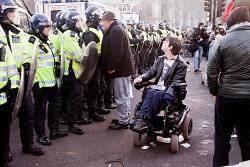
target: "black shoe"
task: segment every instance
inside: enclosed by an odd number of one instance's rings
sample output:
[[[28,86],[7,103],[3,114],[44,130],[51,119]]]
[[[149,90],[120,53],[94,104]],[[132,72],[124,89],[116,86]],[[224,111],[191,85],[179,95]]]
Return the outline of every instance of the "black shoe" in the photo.
[[[101,115],[97,114],[99,113],[94,112],[89,114],[89,119],[92,119],[94,121],[101,122],[105,121],[105,118]]]
[[[112,119],[111,123],[114,124],[119,122],[118,119]]]
[[[122,124],[117,121],[118,122],[114,121],[109,125],[108,129],[113,130],[127,129],[128,129],[128,124]]]
[[[61,119],[59,121],[60,124],[68,124],[68,119],[65,117],[61,117]]]
[[[104,114],[108,114],[112,111],[111,110],[103,108],[99,108],[101,109],[97,109],[98,114],[102,114],[100,115]]]
[[[33,145],[26,147],[22,147],[22,153],[26,154],[37,155],[44,155],[45,151],[44,153],[44,149],[41,148]]]
[[[76,123],[77,125],[90,124],[92,123],[92,121],[88,119],[84,118],[82,118],[76,121]]]
[[[69,132],[74,133],[72,134],[83,135],[85,133],[82,129],[75,124],[74,125],[69,127]]]
[[[62,137],[68,136],[68,132],[67,131],[59,130],[54,130],[50,132],[50,137],[49,135],[50,140],[52,140]]]
[[[149,121],[145,118],[142,116],[138,115],[133,124],[133,125],[131,129],[135,131],[140,131],[144,130],[148,128]]]
[[[11,152],[9,152],[8,155],[8,162],[12,162],[13,161],[13,157]]]
[[[117,104],[116,103],[112,103],[109,105],[104,107],[107,109],[116,109],[117,108]]]
[[[52,144],[52,141],[45,135],[43,136],[38,138],[37,141],[38,143],[42,145],[47,145],[45,146],[50,145]]]

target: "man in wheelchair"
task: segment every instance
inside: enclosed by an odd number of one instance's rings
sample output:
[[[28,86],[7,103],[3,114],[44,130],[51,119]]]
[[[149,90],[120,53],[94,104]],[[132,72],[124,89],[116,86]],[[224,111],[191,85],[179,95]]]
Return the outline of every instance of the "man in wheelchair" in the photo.
[[[156,116],[160,111],[165,109],[173,100],[174,89],[174,85],[185,82],[185,79],[187,71],[187,65],[184,60],[179,54],[181,50],[182,46],[181,41],[174,37],[168,37],[163,41],[162,48],[164,54],[163,56],[159,56],[152,67],[145,73],[138,77],[134,81],[134,85],[137,86],[150,80],[155,78],[153,85],[149,86],[142,98],[143,100],[142,104],[135,117],[134,123],[132,125],[131,129],[135,131],[140,131],[148,127],[150,120]]]

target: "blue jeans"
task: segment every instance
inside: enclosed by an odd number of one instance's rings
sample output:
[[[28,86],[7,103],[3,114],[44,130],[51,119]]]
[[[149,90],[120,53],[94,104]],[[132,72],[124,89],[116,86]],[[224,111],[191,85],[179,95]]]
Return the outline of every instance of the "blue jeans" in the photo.
[[[170,104],[171,100],[172,100],[172,96],[166,93],[165,91],[161,90],[153,89],[149,89],[146,93],[146,94],[143,101],[141,108],[138,112],[140,115],[144,116],[149,119],[150,119],[156,116],[160,111],[160,110],[165,109],[168,104]]]
[[[194,54],[194,65],[193,63],[194,67],[194,70],[199,70],[200,68],[201,59],[203,52],[203,47],[201,46],[200,45],[198,49]]]
[[[130,108],[131,86],[131,76],[127,76],[129,77],[123,77],[115,78],[114,81],[114,95],[115,101],[117,104],[117,111],[119,115],[118,118],[119,123],[123,124],[127,124],[129,121]]]

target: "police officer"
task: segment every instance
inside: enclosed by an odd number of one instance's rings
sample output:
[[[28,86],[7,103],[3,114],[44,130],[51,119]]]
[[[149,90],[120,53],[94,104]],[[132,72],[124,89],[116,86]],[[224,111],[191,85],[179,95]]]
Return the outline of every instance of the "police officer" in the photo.
[[[51,22],[46,15],[42,14],[36,14],[32,16],[31,23],[32,28],[31,31],[32,34],[29,38],[28,43],[29,53],[33,54],[35,48],[37,48],[36,57],[37,55],[37,65],[35,78],[35,82],[33,87],[34,101],[35,110],[34,117],[34,125],[36,133],[38,138],[37,140],[39,144],[46,145],[51,145],[53,140],[57,138],[66,136],[69,134],[65,131],[59,130],[59,112],[61,105],[61,99],[57,83],[57,79],[59,75],[60,68],[58,66],[59,59],[55,52],[54,48],[52,43],[48,41],[48,36],[51,29]],[[45,130],[46,112],[46,108],[48,102],[48,125],[50,132],[49,139],[47,136]]]
[[[157,56],[157,51],[159,48],[161,41],[160,35],[156,32],[156,28],[154,24],[149,24],[149,38],[152,43],[153,44],[149,53],[150,54],[149,57],[149,61],[148,64],[149,62],[148,66],[150,67],[153,66],[155,60]]]
[[[55,20],[55,24],[54,28],[51,32],[49,36],[50,41],[53,43],[56,53],[59,57],[61,60],[61,49],[64,49],[62,48],[61,47],[61,42],[63,41],[62,34],[66,31],[64,27],[66,19],[66,16],[68,11],[59,11],[56,15]],[[60,112],[60,116],[61,118],[60,123],[62,123],[64,124],[68,122],[67,119],[67,104],[69,91],[68,86],[68,75],[64,75],[63,78],[62,84],[60,90],[61,97],[62,99],[62,103]]]
[[[88,82],[87,87],[88,87],[87,92],[87,101],[89,114],[89,118],[93,120],[94,121],[102,121],[106,120],[104,118],[101,114],[107,114],[111,112],[111,111],[104,108],[104,94],[106,90],[106,86],[104,78],[104,74],[100,63],[99,61],[95,72],[90,81]],[[93,41],[97,43],[98,54],[100,57],[101,51],[101,44],[103,36],[102,32],[99,29],[100,18],[102,14],[103,13],[101,9],[94,6],[90,7],[88,7],[85,12],[86,18],[86,23],[88,27],[88,29],[83,35],[83,40],[85,44],[86,45],[92,41]]]
[[[82,93],[83,95],[80,79],[80,59],[82,54],[81,43],[82,45],[80,33],[82,32],[83,28],[83,20],[80,12],[78,11],[70,11],[67,13],[66,20],[66,25],[68,29],[63,34],[64,43],[65,59],[65,71],[64,75],[68,75],[69,79],[69,97],[67,105],[68,115],[69,132],[76,134],[82,135],[84,132],[81,128],[77,126],[76,122],[79,111],[80,110],[82,109]]]
[[[2,14],[4,15],[1,24],[2,27],[5,32],[8,42],[9,47],[11,51],[14,56],[17,67],[20,71],[21,66],[23,66],[25,70],[25,74],[26,84],[28,78],[27,73],[29,71],[30,63],[30,58],[25,52],[27,41],[27,34],[23,32],[23,30],[14,24],[15,13],[16,7],[14,3],[12,1],[4,11]],[[35,155],[41,155],[45,154],[43,149],[36,146],[34,146],[33,137],[33,118],[34,110],[33,101],[30,93],[22,102],[19,114],[19,122],[20,134],[22,145],[22,152],[25,153]]]
[[[11,115],[12,111],[11,102],[16,94],[17,90],[16,90],[18,87],[19,77],[14,59],[14,58],[8,46],[6,37],[2,30],[0,30],[0,137],[1,135],[0,142],[0,166],[3,167],[8,167],[9,146],[10,128]],[[1,26],[0,29],[2,29]]]
[[[130,43],[131,49],[133,56],[135,72],[135,74],[131,77],[135,78],[136,75],[138,70],[138,64],[139,60],[138,53],[138,48],[141,41],[142,43],[143,39],[144,38],[139,38],[139,36],[135,30],[134,27],[134,22],[133,24],[132,20],[128,20],[127,23],[128,34]]]
[[[20,81],[19,80],[20,78],[17,71],[16,64],[14,60],[14,58],[10,50],[7,38],[5,33],[0,24],[0,137],[0,166],[3,167],[8,167],[9,144],[10,130],[10,124],[12,109],[11,102],[13,102],[17,92],[17,90],[19,86]],[[0,4],[0,23],[3,23],[5,16],[6,18],[6,14],[4,11],[9,8],[13,8],[14,4],[13,1],[9,1],[5,0],[7,1],[1,1]]]
[[[148,36],[146,32],[145,31],[145,27],[144,22],[140,21],[137,24],[137,31],[139,35],[143,40],[143,42],[141,44],[140,49],[138,55],[139,53],[139,59],[138,70],[138,74],[142,74],[146,69],[148,50],[150,43],[148,39]]]

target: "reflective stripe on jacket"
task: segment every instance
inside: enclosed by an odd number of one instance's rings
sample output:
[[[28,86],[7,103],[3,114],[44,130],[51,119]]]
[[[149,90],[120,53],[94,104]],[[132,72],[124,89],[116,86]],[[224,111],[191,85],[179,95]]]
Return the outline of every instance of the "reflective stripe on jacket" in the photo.
[[[35,81],[34,83],[38,82],[40,88],[45,87],[52,87],[56,85],[56,79],[54,70],[55,66],[55,62],[59,61],[58,60],[58,56],[55,53],[55,48],[54,50],[53,44],[48,42],[47,44],[42,42],[42,41],[35,36],[32,35],[31,37],[35,38],[35,42],[34,43],[28,42],[29,53],[31,57],[33,56],[35,47],[38,47],[36,54],[37,58],[37,67],[35,75]]]
[[[7,44],[7,40],[5,34],[4,34],[0,32],[0,41],[2,41],[5,45],[3,46],[6,51],[5,59],[4,61],[0,61],[0,90],[5,87],[8,83],[9,80],[10,82],[10,87],[11,89],[15,88],[19,88],[20,81],[20,77],[19,77],[16,65],[16,63],[14,60],[14,58]],[[4,91],[0,93],[0,105],[5,104],[7,101],[6,92]]]
[[[89,28],[89,31],[93,32],[96,36],[97,34],[98,39],[99,37],[99,42],[97,44],[97,48],[99,56],[101,53],[101,47],[102,43],[103,35],[101,31],[94,28]]]
[[[76,79],[79,79],[80,77],[79,73],[80,71],[80,59],[82,54],[82,50],[80,46],[79,47],[79,42],[80,38],[76,32],[69,30],[68,30],[63,33],[64,44],[65,58],[65,71],[64,75],[68,75],[69,64],[72,59],[72,67],[75,74]]]
[[[20,68],[22,64],[26,63],[30,63],[31,59],[31,57],[27,54],[26,53],[28,48],[27,47],[27,42],[28,34],[27,34],[21,29],[17,27],[13,27],[15,28],[19,31],[15,32],[9,31],[9,39],[11,47],[11,51],[13,55],[16,62],[17,69],[18,68]]]

